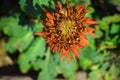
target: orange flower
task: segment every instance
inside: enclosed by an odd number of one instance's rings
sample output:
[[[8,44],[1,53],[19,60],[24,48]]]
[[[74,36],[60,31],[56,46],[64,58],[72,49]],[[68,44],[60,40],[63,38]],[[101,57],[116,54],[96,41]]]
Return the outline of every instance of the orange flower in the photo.
[[[84,17],[87,12],[89,12],[89,10],[87,9],[85,9],[85,4],[79,5],[77,8],[75,3],[74,3],[71,8],[68,4],[68,0],[66,0],[66,2],[64,6],[58,1],[56,5],[56,11],[54,12],[49,12],[45,9],[43,7],[43,12],[44,10],[46,17],[45,15],[45,20],[43,24],[45,25],[45,27],[42,32],[35,32],[35,35],[43,36],[46,40],[50,47],[52,51],[59,53],[62,52],[61,59],[62,60],[65,55],[66,57],[68,62],[70,62],[70,49],[73,52],[72,55],[75,61],[75,56],[79,57],[80,55],[78,48],[82,48],[89,45],[89,42],[85,34],[89,34],[93,36],[97,36],[93,32],[95,29],[91,27],[85,25],[92,24],[97,24],[97,22],[93,21],[93,19],[92,18]]]

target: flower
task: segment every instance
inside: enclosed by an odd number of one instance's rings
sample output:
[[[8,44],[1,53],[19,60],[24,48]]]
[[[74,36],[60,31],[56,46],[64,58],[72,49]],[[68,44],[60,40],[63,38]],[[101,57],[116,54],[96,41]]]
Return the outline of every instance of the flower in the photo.
[[[89,45],[89,42],[85,34],[90,34],[88,35],[97,36],[93,32],[95,29],[87,25],[97,24],[98,23],[91,18],[85,16],[86,13],[90,11],[91,10],[85,9],[85,4],[81,4],[77,8],[75,3],[73,3],[71,7],[68,4],[68,0],[66,0],[66,1],[65,5],[62,5],[61,2],[58,1],[56,5],[56,11],[54,12],[48,12],[44,7],[43,10],[44,11],[46,16],[45,17],[44,26],[45,26],[42,32],[35,32],[35,35],[43,36],[49,45],[52,51],[59,53],[62,52],[62,54],[60,60],[62,60],[65,55],[66,57],[68,62],[70,62],[70,51],[72,51],[72,55],[74,59],[74,61],[76,56],[79,57],[80,55],[78,48],[82,48]]]

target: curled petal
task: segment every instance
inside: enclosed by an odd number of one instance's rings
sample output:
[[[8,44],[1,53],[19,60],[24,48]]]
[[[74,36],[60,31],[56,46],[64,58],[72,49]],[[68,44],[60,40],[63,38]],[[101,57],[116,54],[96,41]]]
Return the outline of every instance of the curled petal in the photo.
[[[55,20],[55,17],[51,14],[44,8],[41,9],[46,13],[46,17],[50,19]]]
[[[84,34],[88,34],[93,36],[97,36],[98,35],[92,32],[95,30],[95,29],[91,27],[86,27],[84,31],[83,32]]]
[[[72,51],[75,56],[80,57],[80,54],[78,50],[78,46],[74,45],[71,46]]]
[[[48,17],[50,19],[55,20],[55,17],[51,16],[53,15],[49,13],[46,13],[46,17]]]
[[[85,4],[84,3],[80,5],[75,9],[78,11],[80,11],[85,8]]]
[[[97,24],[99,23],[95,21],[94,22],[92,18],[83,18],[82,20],[84,25],[85,24]]]
[[[41,36],[45,35],[41,32],[35,32],[34,35]]]
[[[57,3],[56,7],[58,7],[59,8],[59,12],[62,13],[62,5],[60,1],[57,1]]]
[[[75,7],[77,5],[74,3],[73,2],[72,7]]]
[[[68,5],[68,0],[66,0],[65,5]]]
[[[79,15],[81,16],[81,14],[85,8],[85,4],[82,4],[76,8],[76,16]]]
[[[80,35],[80,44],[84,46],[88,46],[89,44],[89,42],[86,36],[82,33],[78,34]]]
[[[46,26],[52,27],[53,25],[49,22],[44,23],[45,27]]]
[[[65,55],[66,55],[67,61],[70,62],[70,57],[69,52],[71,51],[63,49],[62,50],[62,54],[60,59],[62,62],[62,60],[64,56]]]

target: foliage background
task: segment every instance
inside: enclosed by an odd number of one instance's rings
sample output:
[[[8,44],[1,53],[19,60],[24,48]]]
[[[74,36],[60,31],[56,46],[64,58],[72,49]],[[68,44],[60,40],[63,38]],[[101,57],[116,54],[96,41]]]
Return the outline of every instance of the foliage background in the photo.
[[[80,53],[81,53],[81,57],[77,59],[77,63],[75,63],[72,59],[70,63],[69,62],[68,64],[65,58],[62,62],[59,61],[60,55],[61,54],[56,54],[52,52],[51,51],[46,43],[46,41],[41,37],[35,37],[33,33],[37,31],[42,31],[43,27],[42,22],[44,18],[44,13],[41,8],[44,7],[48,9],[46,10],[53,11],[55,10],[55,4],[57,0],[6,0],[1,0],[0,3],[0,40],[4,39],[5,43],[4,49],[9,53],[7,54],[11,54],[13,55],[18,54],[17,64],[19,65],[19,68],[23,74],[27,73],[30,69],[32,69],[39,72],[37,79],[40,80],[54,80],[60,73],[67,80],[75,80],[76,73],[80,70],[83,71],[87,72],[88,78],[88,80],[120,80],[120,0],[69,0],[69,5],[70,5],[75,2],[78,6],[82,3],[86,3],[86,7],[90,9],[92,11],[85,16],[93,17],[99,24],[95,26],[96,30],[95,32],[100,36],[96,37],[92,37],[88,35],[87,36],[90,42],[90,46],[88,46],[83,49],[79,49]],[[66,0],[60,0],[64,5],[65,1]]]

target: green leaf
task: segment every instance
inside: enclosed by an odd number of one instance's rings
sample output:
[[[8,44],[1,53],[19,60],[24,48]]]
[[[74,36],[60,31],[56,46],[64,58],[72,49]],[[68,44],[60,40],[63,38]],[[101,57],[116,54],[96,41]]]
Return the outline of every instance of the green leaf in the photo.
[[[90,12],[85,15],[85,17],[92,17],[92,15],[95,11],[93,7],[88,7],[89,10],[90,8]]]
[[[96,48],[95,43],[95,37],[88,35],[86,35],[88,39],[90,44],[89,47],[93,49],[95,49]]]
[[[99,25],[101,29],[106,30],[110,29],[109,28],[109,24],[112,23],[119,23],[120,21],[120,17],[119,19],[120,15],[114,15],[112,16],[107,16],[102,18],[104,19],[100,20],[97,21],[99,21]]]
[[[89,80],[102,80],[104,75],[104,71],[98,70],[94,70],[96,71],[91,71],[89,74]]]
[[[32,41],[34,37],[32,31],[30,30],[28,31],[23,29],[18,33],[20,34],[16,34],[17,36],[10,37],[10,38],[7,43],[6,46],[6,50],[12,53],[16,51],[16,50],[20,50],[18,51],[22,52],[27,49],[30,44]],[[16,31],[15,29],[14,31]],[[13,31],[13,33],[14,33],[14,32]],[[21,32],[22,32],[22,33],[21,34]]]
[[[34,70],[38,71],[38,70],[43,68],[44,66],[45,61],[43,61],[43,60],[39,58],[40,59],[35,60],[37,61],[32,62],[32,63]]]
[[[89,69],[87,68],[91,68],[89,67],[94,63],[92,61],[87,58],[80,58],[80,65],[83,69],[84,70]]]
[[[33,0],[33,5],[34,7],[37,3],[41,8],[43,5],[48,7],[49,5],[49,0]]]
[[[36,23],[34,27],[34,31],[36,31],[37,33],[37,31],[41,32],[43,30],[44,26],[42,23]]]
[[[105,80],[113,80],[111,76],[107,71],[105,74]]]
[[[97,30],[94,32],[98,35],[97,38],[99,38],[103,37],[104,34],[103,33],[101,30]]]
[[[17,17],[4,17],[0,19],[0,30],[4,30],[2,31],[9,36],[13,36],[18,34],[19,31],[20,33],[21,28],[18,24],[19,22],[19,18]],[[14,23],[14,24],[13,25],[13,23]]]
[[[65,4],[66,0],[61,0],[59,1],[63,3],[61,4]]]
[[[115,0],[116,4],[120,5],[120,0]]]
[[[116,68],[116,65],[113,63],[110,68],[109,71],[110,75],[112,79],[113,80],[117,80],[119,76],[120,72],[120,70],[117,66]]]
[[[109,26],[109,25],[108,21],[98,20],[99,22],[99,27],[103,30],[108,30]]]
[[[29,68],[28,66],[27,68],[23,66],[29,65],[30,66],[36,61],[37,57],[38,57],[42,58],[45,54],[45,44],[46,46],[45,40],[41,37],[37,37],[39,38],[36,38],[32,44],[29,49],[20,55],[18,61],[21,71],[25,73],[26,72],[30,69]]]
[[[57,75],[56,64],[53,59],[53,55],[50,53],[50,49],[48,48],[46,55],[46,58],[42,61],[44,61],[42,69],[42,72],[39,73],[38,80],[54,80],[54,79]]]
[[[74,80],[76,71],[78,68],[77,64],[73,61],[72,60],[69,64],[66,59],[67,58],[63,59],[62,63],[61,61],[60,63],[60,67],[59,67],[61,71],[61,73],[65,76],[63,77],[67,78],[67,80]]]
[[[19,3],[20,6],[23,11],[24,11],[26,6],[27,6],[26,1],[27,0],[20,0]]]
[[[110,31],[111,34],[114,34],[120,32],[120,25],[114,24],[112,24]]]
[[[81,56],[79,60],[80,66],[84,69],[89,69],[90,67],[91,66],[95,63],[102,63],[104,59],[104,56],[100,54],[99,55],[97,51],[96,53],[96,50],[90,47],[85,47],[84,49],[80,50]],[[93,57],[94,57],[94,58],[93,59]]]

